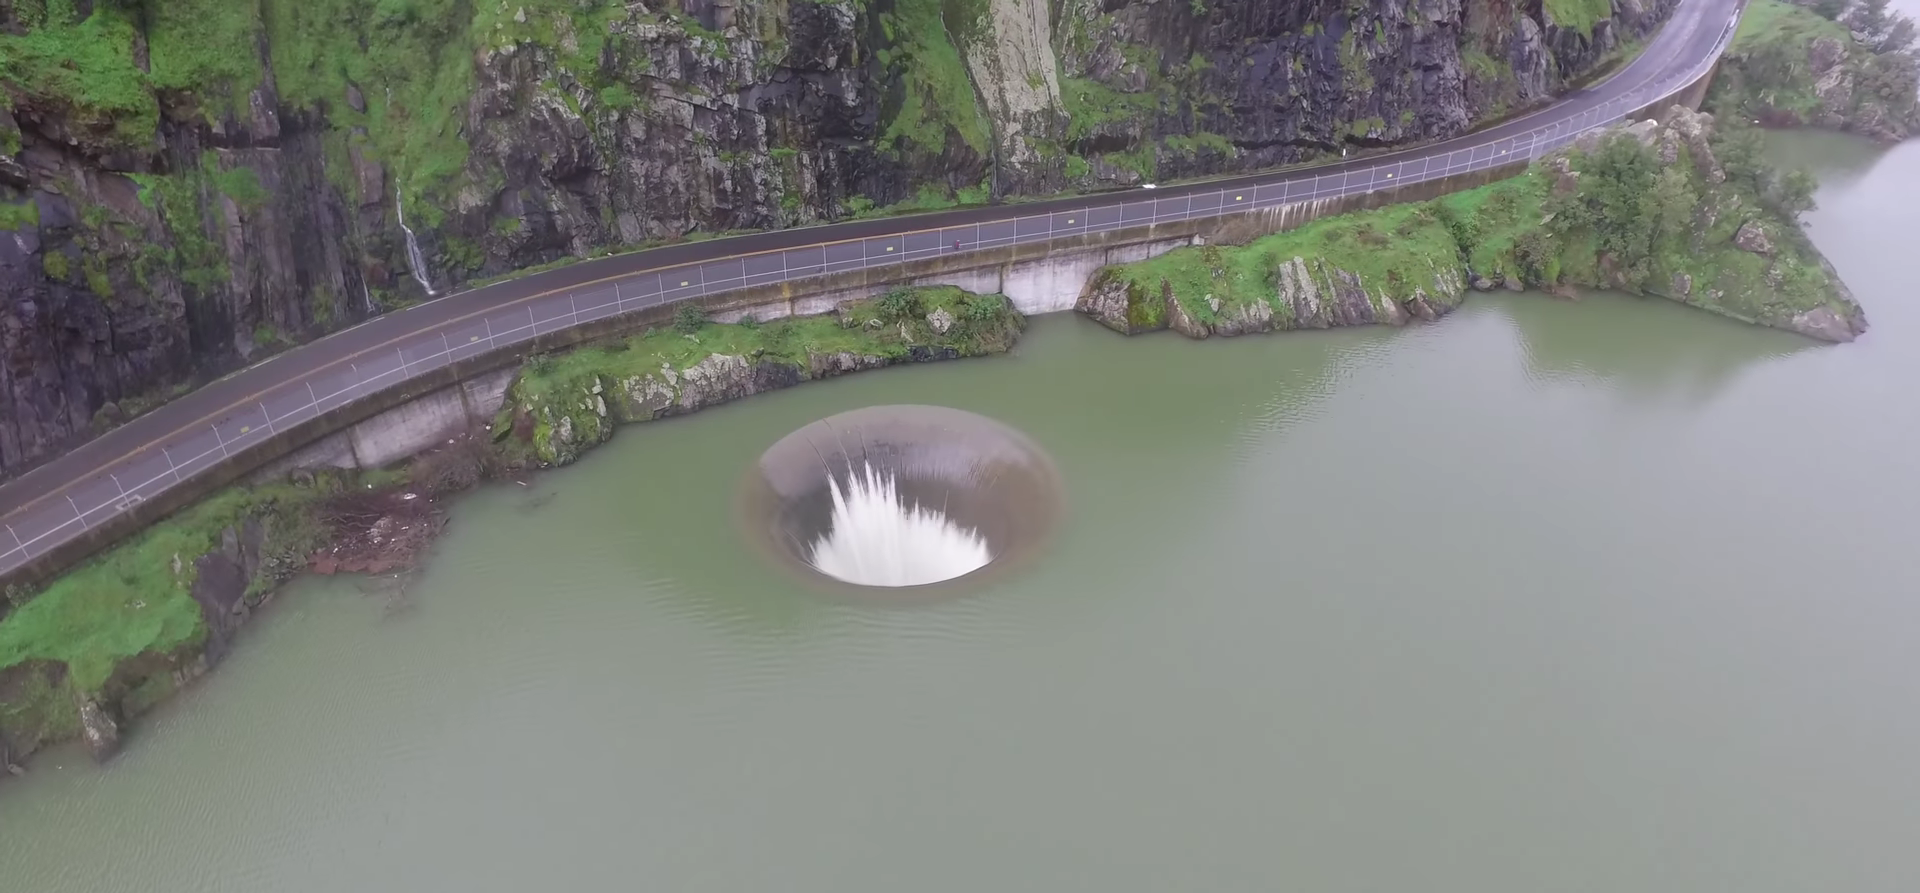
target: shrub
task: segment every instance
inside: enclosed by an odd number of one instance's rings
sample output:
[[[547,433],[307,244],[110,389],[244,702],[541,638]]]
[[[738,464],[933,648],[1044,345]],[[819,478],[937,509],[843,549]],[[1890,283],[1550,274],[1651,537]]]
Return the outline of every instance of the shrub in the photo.
[[[967,298],[961,306],[961,315],[967,321],[973,323],[988,323],[997,320],[1007,307],[1007,299],[1003,296],[996,294],[992,295],[974,295]]]
[[[686,335],[695,334],[709,322],[704,309],[689,303],[680,305],[674,312],[672,320],[672,326],[676,331]]]
[[[920,316],[920,303],[916,294],[909,288],[895,288],[882,295],[876,302],[876,309],[882,319],[888,321],[899,321]]]

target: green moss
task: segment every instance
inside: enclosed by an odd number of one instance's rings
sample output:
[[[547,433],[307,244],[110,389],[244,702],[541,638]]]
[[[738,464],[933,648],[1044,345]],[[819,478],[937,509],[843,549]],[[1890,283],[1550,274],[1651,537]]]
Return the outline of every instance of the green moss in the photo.
[[[259,518],[266,527],[268,555],[300,554],[317,543],[321,531],[306,509],[339,486],[338,482],[306,488],[285,484],[225,490],[160,522],[52,582],[45,589],[0,621],[0,671],[37,659],[65,663],[71,684],[81,693],[96,693],[121,662],[147,653],[169,654],[202,641],[206,631],[200,610],[190,593],[196,559],[218,547],[222,530],[249,518]]]
[[[42,260],[43,272],[49,280],[65,282],[71,274],[70,260],[64,252],[59,250],[49,250],[44,253]]]
[[[230,278],[225,252],[207,236],[207,198],[213,188],[203,159],[203,166],[168,175],[133,175],[141,189],[141,201],[158,211],[169,233],[171,246],[164,250],[165,265],[175,271],[187,285],[200,289],[215,288]]]
[[[1463,50],[1461,56],[1468,72],[1480,83],[1489,85],[1504,82],[1510,69],[1505,63],[1496,60],[1476,44]]]
[[[99,297],[106,298],[115,297],[112,282],[103,260],[97,256],[89,254],[83,257],[83,273],[90,290]]]
[[[258,0],[172,0],[144,5],[147,15],[145,26],[150,54],[150,81],[154,89],[168,91],[172,97],[197,102],[208,119],[240,110],[246,92],[261,81],[263,73],[255,47],[260,28]]]
[[[1340,58],[1344,79],[1344,83],[1350,95],[1370,92],[1377,86],[1367,63],[1367,55],[1358,47],[1357,34],[1350,30],[1343,35],[1339,45]]]
[[[11,203],[0,203],[0,230],[16,231],[38,225],[39,219],[38,205],[30,198],[24,201]]]
[[[898,105],[890,109],[879,143],[892,150],[939,154],[946,149],[950,134],[979,155],[986,156],[991,148],[991,128],[981,109],[957,41],[977,31],[985,9],[982,0],[897,0],[891,9],[880,16],[880,26],[889,48],[881,52],[881,64],[900,84]]]
[[[221,170],[217,153],[209,151],[202,154],[202,167],[209,183],[223,195],[245,210],[253,210],[263,206],[271,196],[260,183],[255,172],[249,167],[236,167],[229,170]]]
[[[1575,30],[1582,35],[1590,38],[1595,25],[1612,15],[1612,0],[1544,0],[1544,8],[1556,26]]]
[[[263,17],[273,50],[274,74],[283,102],[296,107],[324,108],[335,127],[364,126],[376,154],[389,162],[391,174],[405,197],[410,214],[429,227],[438,224],[444,206],[457,187],[470,151],[462,131],[467,101],[474,89],[474,51],[496,18],[509,18],[515,10],[486,3],[471,5],[465,0],[261,0]],[[348,83],[359,86],[367,108],[365,115],[352,112],[346,105]],[[527,1],[530,13],[541,5]]]
[[[1742,15],[1732,46],[1735,52],[1748,50],[1784,37],[1805,41],[1824,36],[1846,41],[1851,37],[1843,25],[1818,15],[1806,7],[1779,0],[1750,0]]]
[[[1067,136],[1069,140],[1078,141],[1119,125],[1152,123],[1160,108],[1160,97],[1149,93],[1123,93],[1089,78],[1070,77],[1061,79],[1061,96],[1064,109],[1069,117]]]
[[[607,107],[619,111],[625,111],[634,108],[639,102],[638,98],[625,84],[610,84],[599,89],[598,96],[601,103]]]
[[[0,79],[34,102],[64,109],[74,129],[96,143],[110,147],[151,145],[158,131],[158,107],[145,74],[136,66],[133,53],[137,30],[124,11],[103,5],[84,19],[77,13],[73,0],[50,0],[21,9],[25,34],[0,33]]]

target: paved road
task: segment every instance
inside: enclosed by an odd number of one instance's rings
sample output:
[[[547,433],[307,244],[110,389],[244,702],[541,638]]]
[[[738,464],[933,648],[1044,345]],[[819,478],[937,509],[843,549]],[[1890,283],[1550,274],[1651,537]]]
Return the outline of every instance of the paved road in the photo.
[[[1708,70],[1729,42],[1742,0],[1686,0],[1635,62],[1599,85],[1571,93],[1550,107],[1453,140],[1335,164],[1147,190],[809,227],[672,246],[589,262],[426,302],[299,347],[190,393],[0,487],[0,577],[86,529],[259,443],[278,427],[298,423],[428,370],[493,348],[618,313],[745,286],[898,263],[906,260],[1367,192],[1533,158],[1689,85]]]

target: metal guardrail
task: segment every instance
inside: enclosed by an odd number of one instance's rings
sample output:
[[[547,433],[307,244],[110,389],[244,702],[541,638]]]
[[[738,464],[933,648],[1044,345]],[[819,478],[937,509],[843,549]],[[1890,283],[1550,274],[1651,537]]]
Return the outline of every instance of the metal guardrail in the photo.
[[[634,274],[614,282],[537,296],[512,309],[500,309],[446,323],[390,351],[362,355],[272,390],[210,424],[177,432],[124,458],[93,476],[26,505],[4,519],[0,577],[73,537],[292,426],[432,369],[543,334],[636,310],[735,289],[854,270],[888,266],[931,257],[1361,194],[1537,158],[1686,88],[1708,73],[1733,39],[1737,12],[1709,55],[1684,73],[1656,78],[1604,104],[1518,135],[1434,156],[1315,176],[1276,174],[1277,182],[973,224],[764,252]]]

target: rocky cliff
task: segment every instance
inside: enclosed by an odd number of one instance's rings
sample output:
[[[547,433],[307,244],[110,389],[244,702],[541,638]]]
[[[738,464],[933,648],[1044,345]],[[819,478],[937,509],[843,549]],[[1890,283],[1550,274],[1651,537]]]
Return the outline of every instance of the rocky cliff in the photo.
[[[774,227],[900,208],[1117,185],[1301,161],[1344,150],[1443,137],[1535,102],[1614,61],[1666,17],[1675,0],[1343,0],[337,0],[0,0],[0,264],[0,477],[13,474],[198,379],[476,277],[702,231]]]

